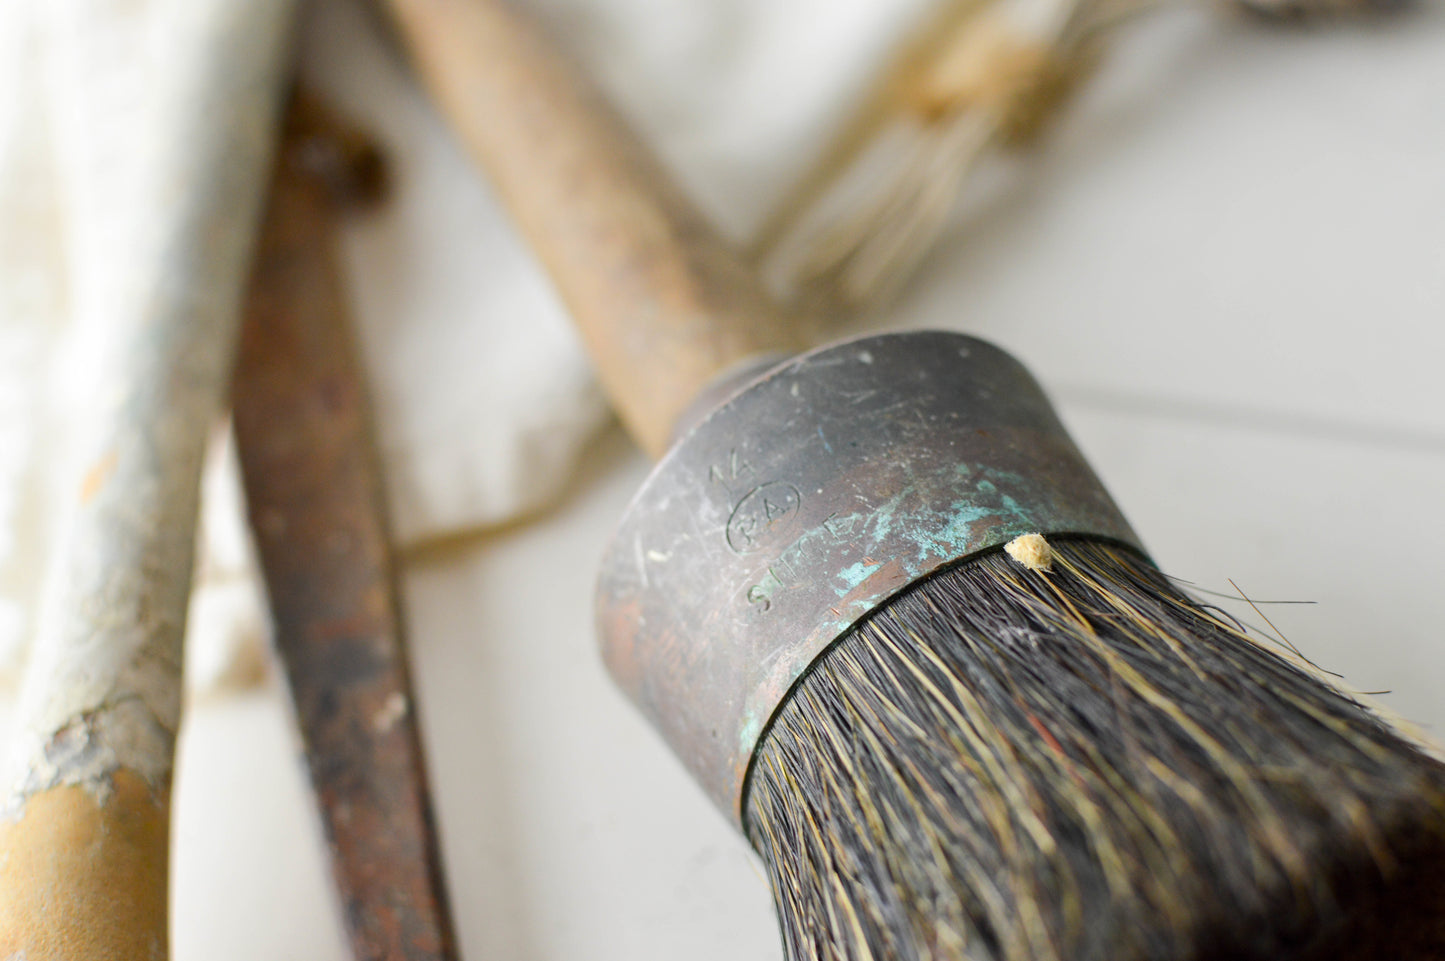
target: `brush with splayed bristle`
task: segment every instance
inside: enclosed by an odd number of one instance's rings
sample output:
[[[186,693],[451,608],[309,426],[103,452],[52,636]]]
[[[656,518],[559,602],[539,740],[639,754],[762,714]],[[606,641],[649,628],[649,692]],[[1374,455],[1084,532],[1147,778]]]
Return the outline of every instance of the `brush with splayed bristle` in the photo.
[[[833,314],[872,311],[895,296],[945,231],[969,185],[987,179],[985,171],[1036,146],[1104,56],[1124,24],[1163,9],[1201,5],[1244,9],[1272,22],[1383,13],[1407,5],[1403,0],[1178,0],[939,0],[934,11],[897,50],[831,143],[777,205],[752,242],[750,254],[772,287]]]
[[[608,667],[767,863],[789,958],[1038,961],[1421,959],[1445,956],[1445,768],[1357,703],[1189,599],[1156,570],[1026,371],[1003,352],[967,336],[930,332],[869,337],[792,356],[803,337],[585,81],[521,16],[497,0],[389,0],[414,60],[528,234],[578,320],[625,422],[661,462],[631,506],[608,550],[600,591],[600,621]]]

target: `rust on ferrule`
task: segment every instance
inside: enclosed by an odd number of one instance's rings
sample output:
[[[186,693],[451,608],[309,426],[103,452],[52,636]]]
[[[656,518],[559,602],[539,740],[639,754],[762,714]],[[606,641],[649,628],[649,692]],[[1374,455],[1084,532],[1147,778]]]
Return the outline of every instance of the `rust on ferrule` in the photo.
[[[747,773],[758,742],[795,683],[831,644],[896,593],[941,568],[1029,533],[1090,536],[1137,546],[1137,538],[1064,430],[1034,378],[1001,349],[954,332],[915,332],[863,338],[805,353],[754,380],[687,432],[655,469],[627,510],[605,556],[597,603],[602,650],[610,671],[723,811],[741,825]]]

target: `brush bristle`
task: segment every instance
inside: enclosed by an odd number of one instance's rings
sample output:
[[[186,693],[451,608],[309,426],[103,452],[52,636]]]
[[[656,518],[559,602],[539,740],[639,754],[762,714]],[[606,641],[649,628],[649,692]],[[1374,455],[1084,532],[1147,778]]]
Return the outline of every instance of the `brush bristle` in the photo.
[[[1096,542],[1055,542],[1052,573],[1029,572],[1000,551],[977,558],[914,586],[838,643],[800,683],[767,732],[754,764],[747,804],[747,831],[767,865],[790,960],[846,961],[1087,961],[1445,957],[1440,910],[1445,860],[1445,769],[1361,706],[1200,606],[1132,552]],[[1376,954],[1382,937],[1418,947]]]

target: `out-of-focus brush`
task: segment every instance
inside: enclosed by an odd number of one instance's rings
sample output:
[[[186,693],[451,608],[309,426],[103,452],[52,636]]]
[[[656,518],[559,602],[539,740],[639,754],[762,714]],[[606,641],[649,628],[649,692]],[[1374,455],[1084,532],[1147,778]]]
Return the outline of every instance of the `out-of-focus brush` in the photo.
[[[276,646],[285,669],[356,961],[453,961],[456,952],[403,638],[401,612],[364,380],[352,341],[337,258],[337,230],[344,208],[375,202],[385,181],[381,157],[368,139],[302,96],[291,109],[258,247],[236,372],[233,416],[248,505],[273,618]]]
[[[583,80],[519,15],[499,0],[391,0],[415,61],[515,212],[575,313],[624,420],[648,450],[670,448],[629,509],[608,549],[599,591],[599,621],[610,670],[767,863],[789,958],[1044,961],[1183,961],[1441,957],[1445,950],[1445,768],[1356,702],[1192,601],[1156,570],[1028,374],[1002,351],[963,335],[925,332],[872,337],[776,359],[799,335]]]
[[[782,198],[753,241],[751,255],[772,287],[814,309],[836,313],[873,309],[894,295],[938,239],[967,185],[990,161],[1034,145],[1093,71],[1120,24],[1166,6],[1183,6],[1190,0],[944,0],[922,26],[899,47],[850,118],[812,166]],[[1233,0],[1243,8],[1273,18],[1361,13],[1401,6],[1397,0]]]
[[[72,515],[58,549],[24,686],[0,821],[0,958],[34,961],[89,959],[160,959],[166,957],[169,801],[175,738],[181,710],[181,646],[188,604],[201,467],[207,436],[221,410],[233,354],[240,298],[272,146],[277,108],[286,71],[291,5],[287,0],[218,0],[186,8],[185,46],[166,55],[188,66],[187,83],[163,93],[173,99],[163,136],[154,136],[145,197],[156,204],[148,221],[132,223],[127,242],[140,251],[126,294],[110,304],[105,346],[93,386],[91,434],[82,452],[88,470],[73,492]]]

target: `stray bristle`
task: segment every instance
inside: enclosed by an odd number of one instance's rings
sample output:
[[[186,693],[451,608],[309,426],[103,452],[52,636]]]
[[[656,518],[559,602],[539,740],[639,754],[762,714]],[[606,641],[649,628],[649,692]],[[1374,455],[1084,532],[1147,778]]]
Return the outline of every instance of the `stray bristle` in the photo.
[[[1052,545],[1053,573],[1031,572],[997,551],[916,584],[839,642],[799,684],[767,733],[754,763],[746,809],[748,834],[768,867],[790,960],[985,961],[1252,961],[1444,957],[1445,769],[1351,699],[1209,613],[1128,549],[1067,539]]]

